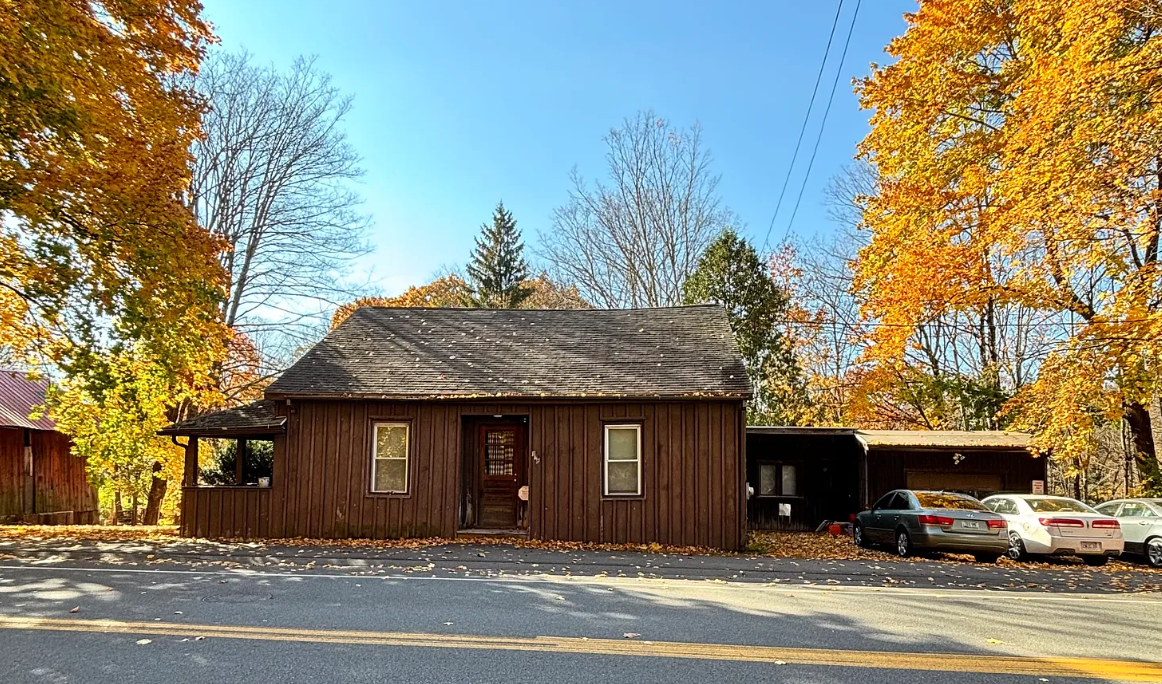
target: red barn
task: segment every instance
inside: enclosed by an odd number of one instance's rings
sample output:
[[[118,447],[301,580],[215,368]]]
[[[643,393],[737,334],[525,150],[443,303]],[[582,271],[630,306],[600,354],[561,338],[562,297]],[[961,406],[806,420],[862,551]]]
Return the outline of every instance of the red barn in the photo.
[[[46,416],[34,420],[29,417],[35,408],[44,404],[47,383],[28,380],[22,371],[0,371],[0,522],[20,522],[34,524],[89,524],[97,522],[98,501],[96,489],[87,480],[84,460],[71,454],[71,440],[56,429],[53,421]]]

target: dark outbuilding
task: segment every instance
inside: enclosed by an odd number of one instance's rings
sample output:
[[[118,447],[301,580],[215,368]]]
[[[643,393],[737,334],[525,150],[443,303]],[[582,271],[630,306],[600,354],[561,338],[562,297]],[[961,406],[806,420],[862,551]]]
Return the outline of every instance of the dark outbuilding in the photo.
[[[724,310],[715,305],[631,310],[517,310],[362,308],[332,331],[267,389],[264,401],[173,425],[164,432],[189,438],[181,523],[185,535],[216,537],[421,537],[500,532],[547,540],[694,545],[736,549],[745,544],[745,401],[752,392]],[[251,440],[273,440],[274,466],[270,483],[245,483],[241,469],[235,487],[201,487],[198,475],[198,438]]]
[[[957,491],[980,497],[999,492],[1030,492],[1045,485],[1046,461],[1029,453],[1030,436],[1025,433],[993,431],[907,431],[753,426],[747,428],[747,476],[754,493],[748,502],[748,519],[751,529],[811,530],[826,521],[846,521],[885,492],[899,488]]]

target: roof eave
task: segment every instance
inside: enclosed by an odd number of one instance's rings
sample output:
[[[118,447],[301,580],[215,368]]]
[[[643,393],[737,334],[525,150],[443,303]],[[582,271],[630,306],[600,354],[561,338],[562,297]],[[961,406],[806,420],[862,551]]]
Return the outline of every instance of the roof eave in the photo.
[[[286,422],[285,418],[277,425],[219,427],[215,428],[207,427],[196,427],[184,428],[180,425],[172,425],[158,430],[157,434],[163,436],[220,437],[224,438],[254,436],[274,436],[286,433]]]
[[[644,401],[729,400],[746,401],[754,395],[750,392],[708,392],[673,394],[662,393],[654,394],[628,394],[606,393],[564,394],[547,393],[529,394],[525,393],[413,394],[367,393],[345,393],[275,392],[267,391],[264,398],[275,401],[298,400],[442,401],[480,401],[515,400],[524,401],[564,400],[623,400]]]

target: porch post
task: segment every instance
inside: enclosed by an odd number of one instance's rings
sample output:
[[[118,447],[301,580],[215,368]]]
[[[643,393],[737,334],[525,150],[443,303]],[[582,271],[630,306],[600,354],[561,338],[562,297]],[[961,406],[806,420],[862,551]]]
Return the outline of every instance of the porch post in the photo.
[[[194,487],[198,486],[199,471],[198,460],[198,437],[191,435],[185,449],[184,474],[183,485],[187,487]]]
[[[244,472],[243,468],[248,446],[248,441],[240,437],[237,441],[235,471],[235,485],[241,485],[246,484],[243,482]]]

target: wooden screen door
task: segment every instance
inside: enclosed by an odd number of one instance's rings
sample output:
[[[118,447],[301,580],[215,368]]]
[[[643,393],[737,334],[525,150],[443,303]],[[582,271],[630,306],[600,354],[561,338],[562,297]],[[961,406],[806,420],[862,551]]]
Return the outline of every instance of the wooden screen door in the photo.
[[[522,474],[522,458],[521,429],[516,426],[482,426],[480,430],[481,460],[482,471],[480,504],[478,525],[483,528],[510,529],[518,526],[518,489]]]

